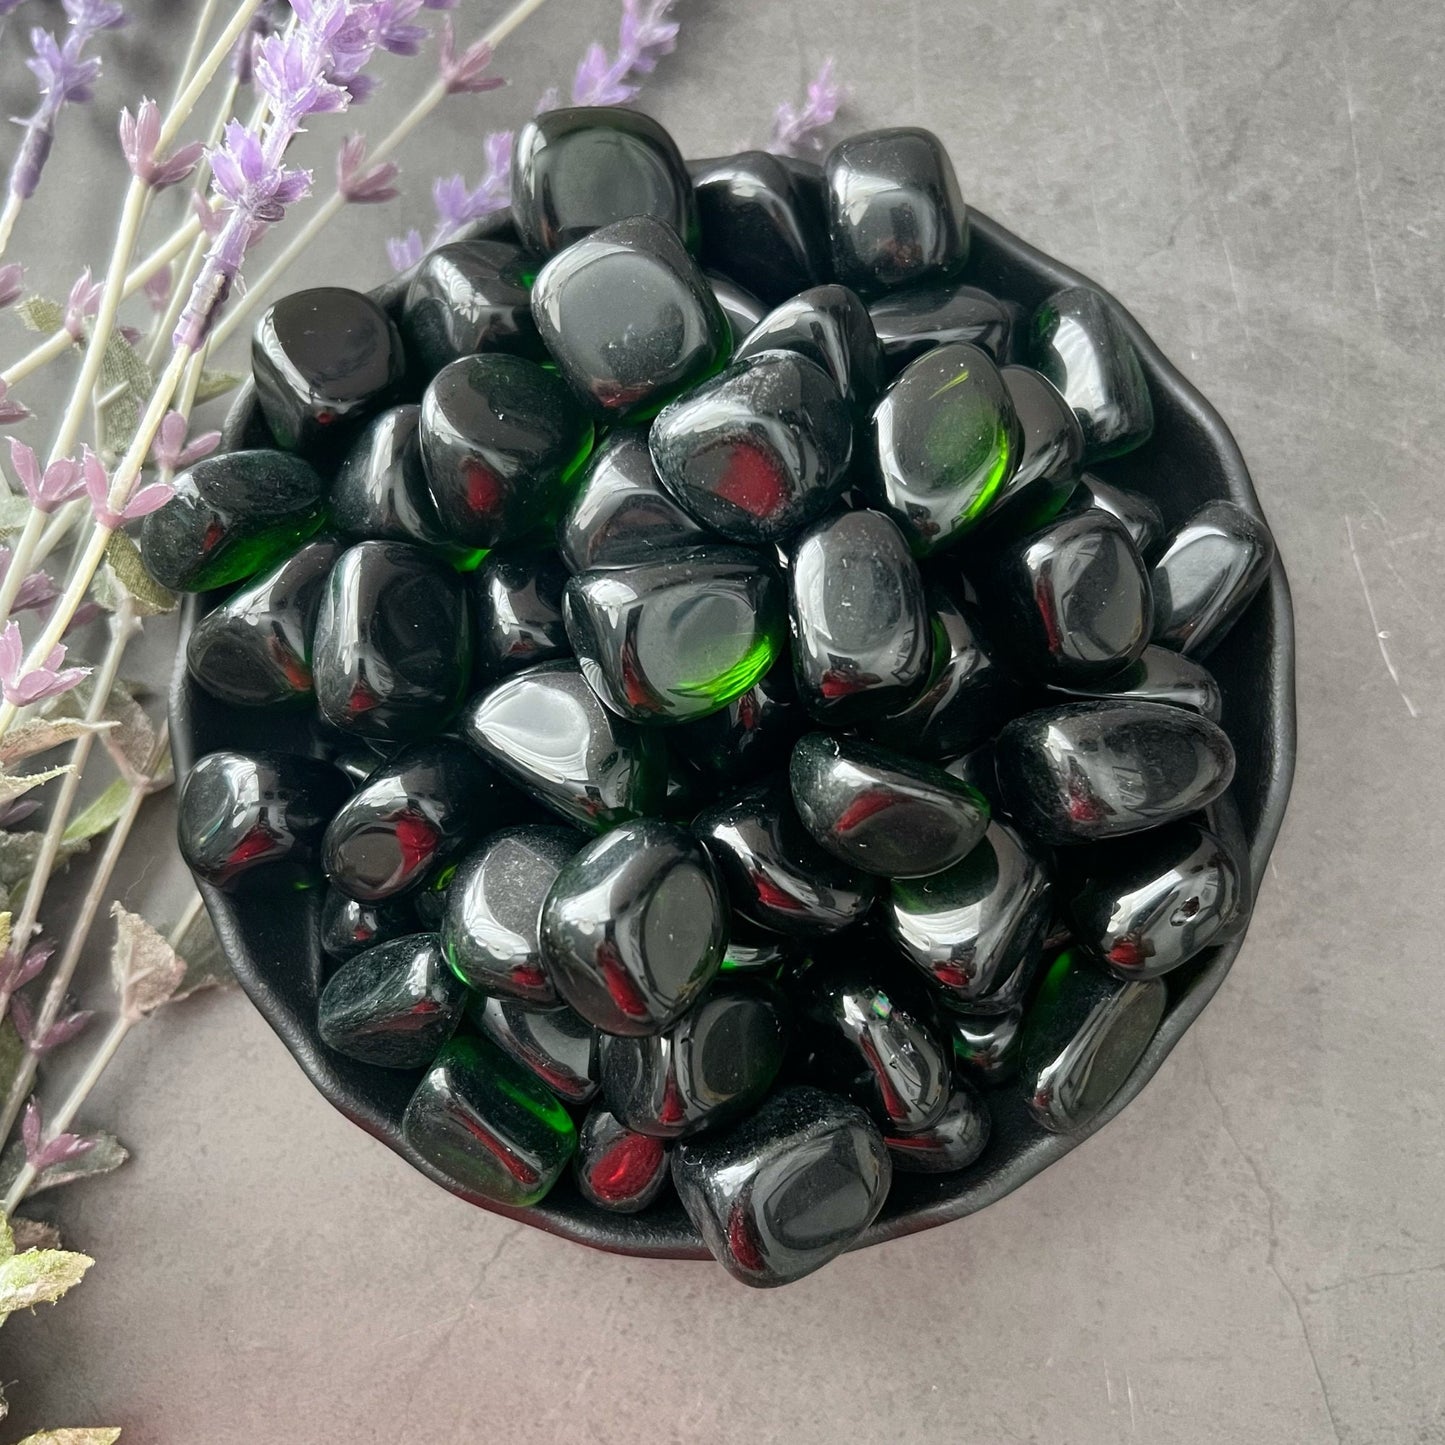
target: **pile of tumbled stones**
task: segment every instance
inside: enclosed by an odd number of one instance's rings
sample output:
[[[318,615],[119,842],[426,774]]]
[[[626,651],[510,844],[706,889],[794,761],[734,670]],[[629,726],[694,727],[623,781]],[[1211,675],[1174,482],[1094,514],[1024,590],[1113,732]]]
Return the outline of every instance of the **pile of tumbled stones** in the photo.
[[[1251,886],[1218,685],[1200,661],[1240,616],[1270,569],[1273,544],[1258,522],[1228,502],[1212,502],[1170,533],[1156,504],[1082,469],[1145,444],[1154,424],[1149,384],[1120,317],[1097,292],[1068,287],[1029,312],[968,282],[969,224],[950,159],[928,131],[896,128],[853,136],[816,165],[754,152],[688,164],[655,121],[626,110],[574,108],[535,118],[518,142],[510,217],[430,253],[402,283],[370,295],[333,286],[284,297],[257,324],[249,389],[228,423],[230,450],[198,463],[142,531],[146,563],[171,588],[226,592],[188,637],[190,677],[225,708],[270,710],[281,751],[209,753],[189,773],[180,804],[181,849],[197,876],[259,910],[279,891],[326,881],[320,944],[333,963],[315,1017],[324,1047],[378,1070],[411,1071],[404,1143],[465,1195],[513,1209],[573,1187],[601,1211],[667,1210],[670,1186],[716,1258],[746,1284],[785,1284],[859,1241],[898,1175],[987,1170],[991,1117],[1010,1102],[1029,1128],[1074,1133],[1094,1121],[1140,1058],[1165,1011],[1167,975],[1244,926]]]

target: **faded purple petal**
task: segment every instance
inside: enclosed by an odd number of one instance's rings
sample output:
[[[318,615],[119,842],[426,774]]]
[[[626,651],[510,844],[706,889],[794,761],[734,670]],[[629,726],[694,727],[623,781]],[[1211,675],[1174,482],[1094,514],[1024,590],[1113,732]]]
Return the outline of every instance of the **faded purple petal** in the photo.
[[[476,41],[458,56],[455,51],[455,39],[450,17],[445,17],[440,28],[439,73],[449,94],[482,92],[498,88],[506,83],[502,78],[486,76],[485,72],[492,61],[492,48],[484,41]]]
[[[38,1055],[42,1055],[78,1036],[94,1016],[94,1010],[78,1010],[55,1022],[46,1032],[42,1038],[32,1040],[32,1051]]]
[[[835,120],[843,100],[843,90],[834,77],[834,60],[830,58],[824,62],[817,76],[808,86],[806,103],[799,110],[785,102],[776,109],[772,136],[768,148],[775,153],[794,154],[804,148],[820,150],[823,145],[822,131]]]
[[[34,800],[21,798],[0,808],[0,827],[9,828],[33,815],[40,807],[40,803]]]
[[[121,515],[122,521],[133,521],[145,516],[165,505],[174,495],[173,485],[166,483],[154,483],[140,489],[125,506]]]
[[[387,249],[388,257],[394,271],[399,273],[407,271],[421,261],[425,250],[423,240],[418,230],[412,228],[404,238],[392,238],[387,241]]]
[[[40,1149],[40,1137],[43,1125],[40,1107],[37,1099],[32,1096],[27,1102],[22,1121],[22,1136],[27,1162],[31,1162]]]
[[[337,174],[339,191],[349,203],[382,203],[393,198],[400,192],[391,184],[399,173],[398,166],[388,161],[368,168],[365,163],[366,143],[362,135],[350,135],[344,141],[338,156]]]
[[[24,268],[19,262],[0,265],[0,309],[9,306],[23,294]]]
[[[0,378],[0,425],[8,425],[18,423],[28,418],[31,414],[28,408],[9,395],[7,382]]]
[[[158,313],[164,311],[169,302],[172,293],[173,277],[171,264],[167,264],[162,267],[144,283],[143,290],[152,309]]]

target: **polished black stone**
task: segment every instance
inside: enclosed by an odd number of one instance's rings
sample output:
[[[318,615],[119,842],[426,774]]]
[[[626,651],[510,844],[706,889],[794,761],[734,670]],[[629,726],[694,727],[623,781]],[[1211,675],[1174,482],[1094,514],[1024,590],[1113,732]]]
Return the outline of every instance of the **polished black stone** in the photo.
[[[710,270],[705,272],[707,282],[727,322],[730,336],[735,343],[746,337],[766,315],[767,307],[747,290],[720,273]]]
[[[925,556],[951,545],[977,525],[1004,490],[1022,455],[1022,431],[1008,388],[990,356],[975,345],[956,343],[934,348],[909,365],[887,391],[874,411],[872,434],[877,473],[868,483],[876,500],[901,527],[916,555]]]
[[[248,578],[277,564],[320,528],[326,516],[325,483],[307,461],[276,451],[246,451],[208,456],[175,478],[173,499],[143,519],[138,543],[148,571],[162,586],[181,591],[203,591]]]
[[[602,420],[612,424],[649,420],[671,399],[721,368],[733,342],[728,323],[710,286],[668,225],[641,215],[604,227],[555,256],[540,272],[532,290],[532,312],[540,333],[561,374]]]
[[[328,887],[323,905],[320,926],[321,948],[332,958],[343,962],[375,946],[417,931],[418,924],[409,899],[390,900],[376,904],[361,903],[335,887]]]
[[[1126,527],[1140,556],[1152,562],[1164,544],[1166,533],[1162,512],[1152,499],[1140,493],[1115,486],[1087,471],[1078,477],[1076,492],[1070,500],[1070,509],[1092,507],[1111,513]]]
[[[1208,719],[1177,707],[1144,702],[1103,702],[1066,705],[1028,714],[1005,726],[995,744],[998,780],[1007,810],[1020,826],[1042,842],[1056,844],[1084,842],[1141,831],[1177,820],[1213,801],[1228,785],[1234,773],[1234,753],[1227,735]]]
[[[1155,418],[1148,383],[1137,354],[1112,303],[1088,286],[1075,286],[1054,292],[1035,311],[1031,327],[1030,363],[1057,387],[1077,416],[1084,433],[1086,463],[1124,454],[1142,444],[1152,433]]]
[[[405,371],[405,359],[398,329],[376,301],[360,292],[339,287],[323,287],[292,293],[271,304],[254,329],[251,356],[259,403],[269,428],[282,448],[291,451],[328,454],[347,443],[367,417],[395,402]]]
[[[853,1244],[881,1210],[893,1175],[884,1139],[867,1115],[849,1102],[811,1087],[794,1087],[773,1096],[753,1115],[726,1132],[678,1144],[672,1155],[672,1178],[686,1211],[716,1259],[740,1282],[759,1288],[783,1285],[815,1271]]]
[[[1019,1005],[1005,1013],[995,1014],[961,1013],[950,1009],[943,1021],[951,1037],[956,1073],[981,1085],[994,1085],[1004,1082],[1018,1070],[1025,1009]]]
[[[556,1095],[570,1104],[585,1104],[597,1093],[599,1085],[598,1031],[565,1005],[539,1007],[513,998],[471,994],[467,1012],[479,1031],[514,1059],[532,1071]]]
[[[496,353],[453,361],[434,377],[423,398],[419,431],[420,449],[430,488],[447,535],[460,544],[489,549],[553,525],[565,500],[568,482],[585,460],[593,442],[593,426],[567,388],[554,374],[523,358]]]
[[[1176,532],[1152,573],[1154,592],[1153,640],[1187,656],[1204,657],[1236,623],[1268,577],[1275,551],[1273,540],[1263,523],[1230,501],[1210,501]]]
[[[691,248],[696,249],[698,233],[697,205],[685,165],[670,135],[659,123],[639,111],[617,107],[578,107],[547,110],[526,123],[517,137],[511,173],[512,218],[526,251],[548,257],[605,226],[634,217],[649,217],[666,224]]]
[[[758,779],[784,765],[794,742],[809,723],[797,699],[790,658],[782,658],[752,686],[706,718],[675,728],[669,735],[669,744],[704,779],[705,788],[730,787]]]
[[[737,361],[771,350],[785,350],[805,356],[828,373],[856,417],[864,415],[876,401],[884,385],[883,353],[868,310],[854,292],[843,286],[828,283],[805,290],[776,306],[744,339],[734,354]]]
[[[798,958],[800,945],[795,940],[766,932],[734,913],[729,922],[729,937],[719,974],[775,979]]]
[[[610,1212],[632,1214],[647,1208],[657,1197],[669,1178],[668,1146],[665,1141],[627,1128],[599,1102],[590,1109],[579,1131],[577,1151],[572,1163],[579,1191],[590,1203]]]
[[[1135,662],[1146,647],[1152,610],[1148,573],[1122,523],[1104,511],[1093,509],[1059,519],[1002,547],[978,577],[989,625],[1014,671],[1041,683],[1096,683]]]
[[[1134,1068],[1155,1033],[1166,1005],[1166,987],[1160,979],[1120,981],[1073,952],[1064,952],[1051,964],[1028,1016],[1021,1048],[1019,1088],[1033,1117],[1048,1131],[1068,1135],[1086,1128],[1110,1102]]]
[[[1013,317],[1008,308],[988,292],[956,280],[927,281],[890,292],[874,301],[867,307],[889,368],[896,371],[937,345],[959,342],[973,344],[987,351],[1000,365],[1009,360],[1012,347]]]
[[[938,138],[922,128],[899,128],[860,133],[838,143],[829,154],[824,165],[829,189],[829,226],[835,278],[867,297],[905,285],[949,276],[961,268],[968,255],[968,217],[952,163]]]
[[[733,909],[746,920],[762,928],[791,937],[815,937],[838,931],[861,919],[878,895],[877,879],[846,866],[819,848],[799,821],[784,779],[757,784],[698,814],[693,828],[720,868]]]
[[[1077,941],[1121,978],[1153,978],[1177,968],[1220,939],[1238,914],[1242,900],[1240,872],[1235,858],[1218,838],[1194,822],[1181,822],[1143,835],[1064,851],[1060,859],[1060,889],[1070,926]]]
[[[435,933],[418,933],[381,943],[350,959],[328,980],[318,1003],[318,1033],[328,1047],[361,1062],[399,1070],[426,1067],[454,1032],[462,1016],[465,988],[446,965]]]
[[[248,374],[236,391],[220,427],[221,437],[218,450],[223,453],[247,450],[277,450],[277,443],[265,421],[257,396],[254,378]]]
[[[852,452],[853,430],[848,409],[835,383],[822,368],[804,356],[788,351],[766,351],[739,361],[670,404],[658,416],[649,435],[653,461],[662,484],[681,506],[711,531],[738,542],[757,543],[781,540],[824,513],[841,493]]]
[[[965,1009],[1004,986],[1020,962],[1038,959],[1052,906],[1049,876],[1043,862],[1013,828],[996,821],[990,824],[982,842],[957,866],[929,878],[893,882],[883,913],[888,929],[903,955],[928,977],[947,1001]]]
[[[1020,688],[998,663],[996,651],[983,634],[978,610],[935,582],[928,587],[926,596],[933,620],[932,666],[927,684],[921,692],[897,710],[866,722],[865,729],[874,740],[897,751],[934,760],[949,758],[979,746],[1019,711]]]
[[[1045,936],[1043,948],[1026,952],[1019,957],[1012,969],[993,990],[967,1001],[964,1012],[971,1015],[1004,1015],[1018,1009],[1029,997],[1044,961],[1071,941],[1062,925],[1056,921]],[[940,1000],[951,1013],[953,999],[945,992]]]
[[[997,783],[993,746],[991,740],[977,746],[966,753],[944,763],[945,769],[974,788],[989,800],[991,809],[995,816],[1002,816],[1004,811]]]
[[[464,743],[441,739],[412,744],[376,770],[342,807],[327,829],[323,854],[325,868],[334,886],[363,902],[373,903],[410,891],[451,862],[487,827],[497,825],[512,807],[510,790]]]
[[[721,877],[707,852],[685,830],[663,822],[646,819],[620,825],[587,845],[562,866],[542,910],[541,939],[547,970],[562,997],[582,1016],[606,1032],[627,1035],[657,1034],[670,1026],[696,1001],[719,968],[726,940],[727,905]]]
[[[831,262],[826,216],[818,191],[804,183],[781,158],[759,150],[747,152],[689,163],[701,226],[701,259],[705,265],[717,269],[772,306],[830,278]]]
[[[475,632],[474,653],[477,670],[483,677],[494,678],[538,663],[569,656],[570,650],[563,619],[563,593],[569,572],[552,550],[515,549],[491,553],[472,577]]]
[[[1151,644],[1127,667],[1091,683],[1055,684],[1048,688],[1050,695],[1061,699],[1097,699],[1112,698],[1161,703],[1187,708],[1217,722],[1221,721],[1222,695],[1218,682],[1199,662],[1166,648]]]
[[[495,241],[478,240],[445,244],[428,253],[409,285],[399,326],[409,363],[426,379],[459,358],[486,351],[504,351],[539,361],[546,356],[530,312],[530,284],[538,264],[519,247]]]
[[[331,521],[336,530],[353,540],[378,539],[446,546],[450,540],[429,490],[419,445],[420,406],[409,404],[388,409],[369,422],[344,459],[331,486]]]
[[[718,711],[759,680],[786,646],[785,589],[775,567],[763,556],[743,547],[709,546],[663,553],[656,560],[630,567],[580,573],[566,585],[566,631],[588,683],[609,708],[624,718],[646,723],[682,723]]]
[[[927,684],[932,648],[930,623],[921,577],[899,528],[879,511],[844,512],[814,525],[797,541],[789,572],[795,674],[800,697],[813,716],[830,725],[843,725],[889,714],[913,699]]]
[[[540,920],[543,903],[561,868],[583,843],[582,836],[569,828],[525,825],[496,832],[462,862],[449,886],[441,931],[447,958],[459,977],[471,988],[535,1006],[555,1003],[558,996],[543,961],[540,939]]]
[[[230,887],[258,869],[272,886],[292,881],[307,884],[319,874],[320,845],[327,824],[351,791],[345,776],[328,764],[304,756],[275,752],[245,753],[219,750],[202,757],[191,769],[180,790],[177,830],[180,852],[198,878],[222,888]]]
[[[895,1171],[920,1174],[945,1174],[958,1172],[976,1161],[987,1145],[991,1129],[990,1114],[975,1089],[961,1081],[956,1083],[941,1118],[927,1129],[911,1133],[885,1132],[885,1140]]]
[[[562,1103],[528,1070],[487,1040],[458,1036],[442,1049],[409,1101],[402,1120],[402,1139],[426,1161],[474,1196],[512,1208],[528,1207],[544,1198],[565,1169],[576,1146],[576,1129]]]
[[[982,839],[989,822],[989,807],[982,795],[938,766],[860,742],[811,731],[794,746],[789,769],[792,796],[800,819],[818,844],[842,861],[865,872],[892,878],[917,878],[941,872],[964,858]]]
[[[312,661],[316,698],[325,721],[346,732],[385,738],[408,738],[440,728],[462,700],[471,670],[472,629],[463,580],[426,550],[406,542],[364,541],[347,550],[333,567],[316,624]]]
[[[463,731],[469,743],[530,794],[565,819],[593,831],[603,831],[624,820],[656,811],[666,787],[666,756],[656,735],[612,714],[596,697],[575,662],[564,660],[536,665],[502,680],[469,702],[463,714]]]
[[[557,528],[557,546],[564,563],[573,573],[599,568],[628,566],[653,560],[661,550],[708,541],[708,533],[664,490],[656,474],[645,434],[635,430],[614,431],[591,455]]]
[[[782,1066],[789,1034],[782,996],[762,983],[723,983],[712,986],[681,1019],[661,1033],[643,1037],[604,1037],[601,1046],[601,1088],[610,1112],[633,1130],[672,1141],[726,1125],[752,1110],[765,1096]]]
[[[189,675],[208,693],[231,706],[260,707],[308,703],[312,698],[311,652],[317,616],[329,571],[343,548],[334,537],[322,537],[305,544],[277,567],[230,596],[197,623],[187,639],[186,656]]]

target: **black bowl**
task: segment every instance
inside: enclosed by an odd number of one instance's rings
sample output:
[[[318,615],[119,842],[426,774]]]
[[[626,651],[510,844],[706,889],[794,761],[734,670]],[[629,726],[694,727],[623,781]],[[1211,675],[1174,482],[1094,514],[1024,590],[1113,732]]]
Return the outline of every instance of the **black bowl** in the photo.
[[[239,899],[202,884],[200,889],[240,983],[318,1089],[342,1112],[451,1192],[540,1229],[616,1253],[662,1258],[706,1258],[700,1238],[675,1199],[637,1216],[611,1215],[587,1203],[566,1178],[539,1206],[521,1210],[496,1209],[419,1157],[402,1138],[400,1124],[416,1076],[351,1062],[322,1045],[315,1024],[323,961],[318,942],[320,891],[278,893],[261,901]],[[1126,1083],[1088,1130],[1067,1138],[1047,1133],[1028,1116],[1020,1092],[1005,1087],[992,1095],[994,1129],[991,1144],[977,1164],[956,1176],[899,1175],[882,1213],[860,1241],[866,1246],[951,1221],[998,1200],[1071,1150],[1125,1107],[1144,1087],[1223,981],[1242,944],[1239,936],[1168,978],[1168,1005],[1158,1032]],[[1293,621],[1286,572],[1276,559],[1268,586],[1210,659],[1224,693],[1224,720],[1238,755],[1234,793],[1248,839],[1255,883],[1261,877],[1282,821],[1294,769],[1295,739]],[[1211,498],[1228,498],[1258,517],[1263,515],[1240,451],[1222,420],[1121,306],[1120,313],[1148,376],[1156,411],[1155,433],[1142,449],[1095,469],[1101,476],[1152,496],[1173,527]],[[298,751],[305,725],[224,707],[191,685],[182,662],[177,666],[170,711],[173,746],[182,775],[194,759],[216,749],[275,747]],[[1029,246],[988,218],[974,212],[969,279],[1030,309],[1058,287],[1094,283]],[[182,615],[183,634],[201,614],[202,603],[192,597]]]

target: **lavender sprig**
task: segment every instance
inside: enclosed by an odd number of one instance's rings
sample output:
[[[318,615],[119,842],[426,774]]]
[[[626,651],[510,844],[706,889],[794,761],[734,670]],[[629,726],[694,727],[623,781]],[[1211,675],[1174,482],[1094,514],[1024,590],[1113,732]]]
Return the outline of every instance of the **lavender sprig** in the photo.
[[[632,77],[650,75],[661,56],[671,53],[675,47],[680,24],[669,16],[677,0],[624,0],[616,56],[610,59],[602,44],[594,42],[578,66],[574,78],[571,95],[573,105],[624,105],[636,97],[641,87]]]
[[[198,141],[177,148],[168,159],[160,160],[156,155],[161,129],[161,113],[155,101],[143,97],[134,118],[128,108],[122,109],[119,126],[122,149],[132,174],[156,192],[184,180],[192,173],[204,150],[202,143]]]
[[[804,149],[821,150],[824,142],[820,132],[835,120],[843,100],[843,90],[834,77],[834,61],[829,57],[823,64],[817,76],[807,87],[807,98],[802,108],[795,108],[788,102],[781,103],[776,110],[773,129],[768,149],[776,154],[795,155]]]
[[[12,620],[0,635],[0,689],[6,702],[18,708],[72,690],[92,671],[87,667],[63,668],[67,648],[58,643],[40,666],[21,674],[25,658],[25,650],[18,625]]]
[[[29,409],[9,394],[8,383],[0,378],[0,425],[9,425],[23,421],[31,415]]]
[[[24,268],[20,263],[8,263],[0,266],[0,309],[9,306],[23,294]]]

